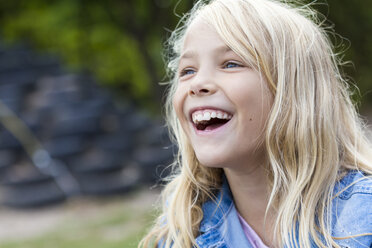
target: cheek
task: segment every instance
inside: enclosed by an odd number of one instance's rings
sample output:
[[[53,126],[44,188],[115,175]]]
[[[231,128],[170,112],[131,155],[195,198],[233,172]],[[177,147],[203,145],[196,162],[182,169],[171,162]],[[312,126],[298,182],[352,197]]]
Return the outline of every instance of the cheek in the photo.
[[[268,119],[270,115],[272,105],[272,101],[271,94],[268,95],[266,92],[260,92],[261,96],[263,96],[257,99],[255,107],[251,109],[252,113],[252,115],[248,116],[248,120],[252,125],[252,131],[255,135],[256,141],[258,144],[262,144],[264,140],[267,124]]]
[[[272,95],[266,88],[258,87],[247,87],[245,90],[242,86],[240,91],[234,91],[239,93],[235,95],[235,103],[238,107],[241,115],[239,119],[240,121],[239,126],[240,124],[245,133],[241,135],[248,135],[251,140],[255,140],[260,139],[265,131],[265,126],[268,118],[270,114],[272,103]]]
[[[183,98],[179,89],[180,88],[177,88],[173,96],[172,101],[173,106],[176,112],[178,118],[180,118],[183,111],[182,112],[183,106]]]
[[[187,121],[184,111],[185,99],[185,95],[182,89],[183,88],[177,88],[173,96],[172,101],[174,109],[178,119],[180,122],[180,123],[184,130],[185,128],[185,124]]]
[[[265,82],[261,82],[257,80],[257,82],[249,83],[242,84],[241,87],[233,89],[234,91],[234,98],[237,102],[236,101],[237,106],[241,107],[244,112],[250,116],[249,119],[252,118],[253,120],[262,119],[266,119],[266,117],[270,111],[272,106],[273,98],[271,93],[267,87]]]
[[[271,109],[271,105],[272,105],[270,100],[266,98],[260,98],[253,102],[252,101],[249,109],[247,109],[247,117],[246,122],[251,123],[254,128],[256,133],[260,133],[261,136],[263,131],[264,132]]]

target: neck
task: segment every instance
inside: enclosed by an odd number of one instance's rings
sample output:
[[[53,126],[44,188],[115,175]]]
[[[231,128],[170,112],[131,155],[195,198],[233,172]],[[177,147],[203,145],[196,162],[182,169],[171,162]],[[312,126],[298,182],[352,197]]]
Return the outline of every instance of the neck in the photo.
[[[248,217],[250,218],[245,218],[247,221],[255,218],[259,212],[260,215],[264,214],[267,206],[270,190],[268,185],[269,185],[266,173],[264,166],[254,166],[256,167],[251,167],[245,170],[239,169],[225,168],[224,171],[228,181],[233,197],[236,207],[241,215],[244,217]]]
[[[260,163],[255,163],[255,164],[238,168],[223,168],[232,193],[235,205],[239,213],[261,238],[266,245],[272,246],[272,229],[274,216],[271,210],[265,216],[270,192],[269,183],[268,181],[266,167],[263,165],[267,164],[263,161]]]

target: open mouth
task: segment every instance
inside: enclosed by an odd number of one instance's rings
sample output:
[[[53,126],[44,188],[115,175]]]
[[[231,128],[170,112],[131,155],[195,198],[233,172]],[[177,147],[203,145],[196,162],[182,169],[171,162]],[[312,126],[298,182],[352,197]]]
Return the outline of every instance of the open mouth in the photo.
[[[218,128],[224,125],[231,120],[232,116],[231,114],[221,111],[209,110],[205,110],[203,111],[195,111],[192,115],[192,119],[193,123],[197,130],[202,131],[210,131]]]

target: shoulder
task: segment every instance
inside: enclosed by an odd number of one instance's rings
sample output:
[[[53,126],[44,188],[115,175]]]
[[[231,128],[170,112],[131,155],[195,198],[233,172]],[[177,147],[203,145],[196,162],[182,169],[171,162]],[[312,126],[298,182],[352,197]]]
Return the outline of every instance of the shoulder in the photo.
[[[370,247],[372,243],[372,177],[365,174],[359,171],[350,171],[336,184],[335,191],[335,196],[332,203],[332,223],[333,225],[332,236],[335,237],[337,242],[344,247]]]

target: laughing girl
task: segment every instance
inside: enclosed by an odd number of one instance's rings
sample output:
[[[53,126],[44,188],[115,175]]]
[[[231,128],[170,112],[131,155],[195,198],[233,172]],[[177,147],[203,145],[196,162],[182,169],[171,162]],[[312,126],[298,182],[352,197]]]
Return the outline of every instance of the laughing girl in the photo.
[[[282,247],[372,247],[372,150],[351,100],[347,84],[340,74],[337,58],[324,30],[315,21],[316,14],[307,7],[295,7],[274,0],[214,0],[207,3],[200,2],[181,20],[181,25],[173,34],[169,43],[171,49],[169,67],[172,75],[167,104],[167,119],[179,149],[174,166],[175,170],[163,193],[164,200],[162,212],[152,230],[140,243],[140,247],[207,248]]]

